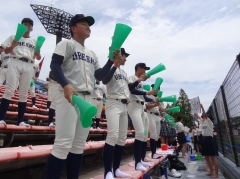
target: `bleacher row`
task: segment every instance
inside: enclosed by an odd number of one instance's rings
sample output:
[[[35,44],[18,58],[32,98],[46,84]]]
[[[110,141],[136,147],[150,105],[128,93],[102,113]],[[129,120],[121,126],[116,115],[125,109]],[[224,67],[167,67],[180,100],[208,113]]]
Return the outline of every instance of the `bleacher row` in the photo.
[[[11,170],[15,167],[5,167],[17,162],[20,163],[25,160],[32,159],[39,159],[43,158],[47,159],[51,152],[53,145],[26,145],[22,147],[10,147],[0,148],[0,172],[6,170]],[[55,128],[44,125],[40,125],[40,123],[30,126],[30,127],[14,125],[18,114],[17,110],[19,105],[17,105],[19,97],[18,91],[16,91],[13,97],[10,102],[9,108],[6,115],[7,119],[10,123],[5,125],[0,123],[0,134],[7,134],[10,132],[17,134],[19,131],[21,135],[22,134],[36,134],[41,134],[47,132],[54,135],[55,131]],[[34,120],[48,121],[47,96],[38,94],[36,94],[36,104],[37,108],[32,108],[32,103],[31,96],[29,93],[28,98],[26,111],[23,119],[26,121],[30,119],[36,121]],[[84,150],[84,155],[89,153],[93,154],[99,150],[102,150],[106,142],[102,140],[100,141],[90,141],[86,142]],[[140,179],[144,173],[140,171],[135,171],[134,165],[134,161],[120,167],[120,169],[126,173],[130,174],[132,179]],[[107,131],[106,127],[107,127],[106,119],[101,119],[100,125],[106,128],[100,130],[94,129],[90,129],[90,134],[102,134],[106,135]],[[150,162],[153,166],[146,169],[150,170],[159,163],[159,162],[165,158],[164,156],[160,159],[154,159],[154,162]],[[125,146],[131,146],[134,142],[134,137],[126,140]],[[4,85],[0,89],[0,101],[4,92]],[[91,179],[98,179],[103,178],[103,175],[100,175]],[[131,130],[127,133],[134,134],[135,130]]]

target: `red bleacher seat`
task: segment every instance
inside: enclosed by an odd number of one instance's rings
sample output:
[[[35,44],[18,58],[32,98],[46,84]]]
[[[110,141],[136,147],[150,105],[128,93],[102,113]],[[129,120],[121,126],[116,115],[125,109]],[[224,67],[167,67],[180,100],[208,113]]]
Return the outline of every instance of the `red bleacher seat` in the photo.
[[[9,125],[5,125],[5,130],[31,130],[31,126],[29,127],[24,126],[20,126],[8,124]]]

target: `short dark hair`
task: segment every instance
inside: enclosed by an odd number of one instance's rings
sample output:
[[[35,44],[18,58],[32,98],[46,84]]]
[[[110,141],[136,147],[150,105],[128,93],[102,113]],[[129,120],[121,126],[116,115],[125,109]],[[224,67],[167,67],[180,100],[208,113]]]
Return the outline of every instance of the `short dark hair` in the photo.
[[[1,45],[0,48],[3,48]]]
[[[178,122],[182,120],[182,116],[177,116],[177,120]]]

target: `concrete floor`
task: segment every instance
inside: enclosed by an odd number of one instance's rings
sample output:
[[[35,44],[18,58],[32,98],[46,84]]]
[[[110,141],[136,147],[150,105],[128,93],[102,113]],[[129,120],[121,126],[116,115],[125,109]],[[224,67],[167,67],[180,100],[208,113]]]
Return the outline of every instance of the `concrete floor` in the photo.
[[[93,177],[97,176],[103,173],[104,172],[103,163],[101,160],[101,158],[97,159],[96,160],[92,165],[86,163],[88,163],[87,159],[86,160],[87,162],[84,162],[81,169],[81,173],[79,177],[79,179],[89,179]],[[190,178],[199,179],[210,179],[210,177],[205,175],[206,173],[206,168],[204,158],[203,161],[199,161],[197,162],[198,170],[197,174],[194,176],[190,176],[187,171],[178,171],[182,173],[182,179]],[[133,160],[133,152],[128,153],[130,154],[125,154],[121,162],[121,165],[123,165]],[[188,160],[189,159],[178,158],[183,162],[184,162],[187,167]],[[219,170],[219,179],[225,179],[221,172]],[[67,178],[65,173],[64,172],[61,178],[62,179],[67,179]],[[157,179],[159,177],[157,177],[153,175],[153,179]],[[173,177],[168,177],[168,179],[173,179]]]

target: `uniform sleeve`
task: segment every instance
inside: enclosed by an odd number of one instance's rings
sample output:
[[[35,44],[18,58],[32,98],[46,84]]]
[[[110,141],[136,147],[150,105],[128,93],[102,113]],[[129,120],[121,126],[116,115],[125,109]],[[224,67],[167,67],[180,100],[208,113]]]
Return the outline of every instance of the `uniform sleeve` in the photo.
[[[133,82],[133,77],[131,76],[129,77],[128,78],[128,83],[133,83],[134,81]]]
[[[54,53],[55,54],[60,55],[58,56],[63,56],[64,58],[63,62],[64,61],[67,60],[69,56],[70,58],[71,54],[72,56],[74,52],[74,46],[73,42],[72,42],[68,40],[64,40],[64,41],[59,42],[56,47]]]
[[[101,68],[99,63],[97,55],[92,51],[91,51],[94,57],[95,61],[94,65],[95,71]]]
[[[11,46],[12,42],[14,38],[13,34],[12,36],[8,37],[1,45],[4,49]]]

